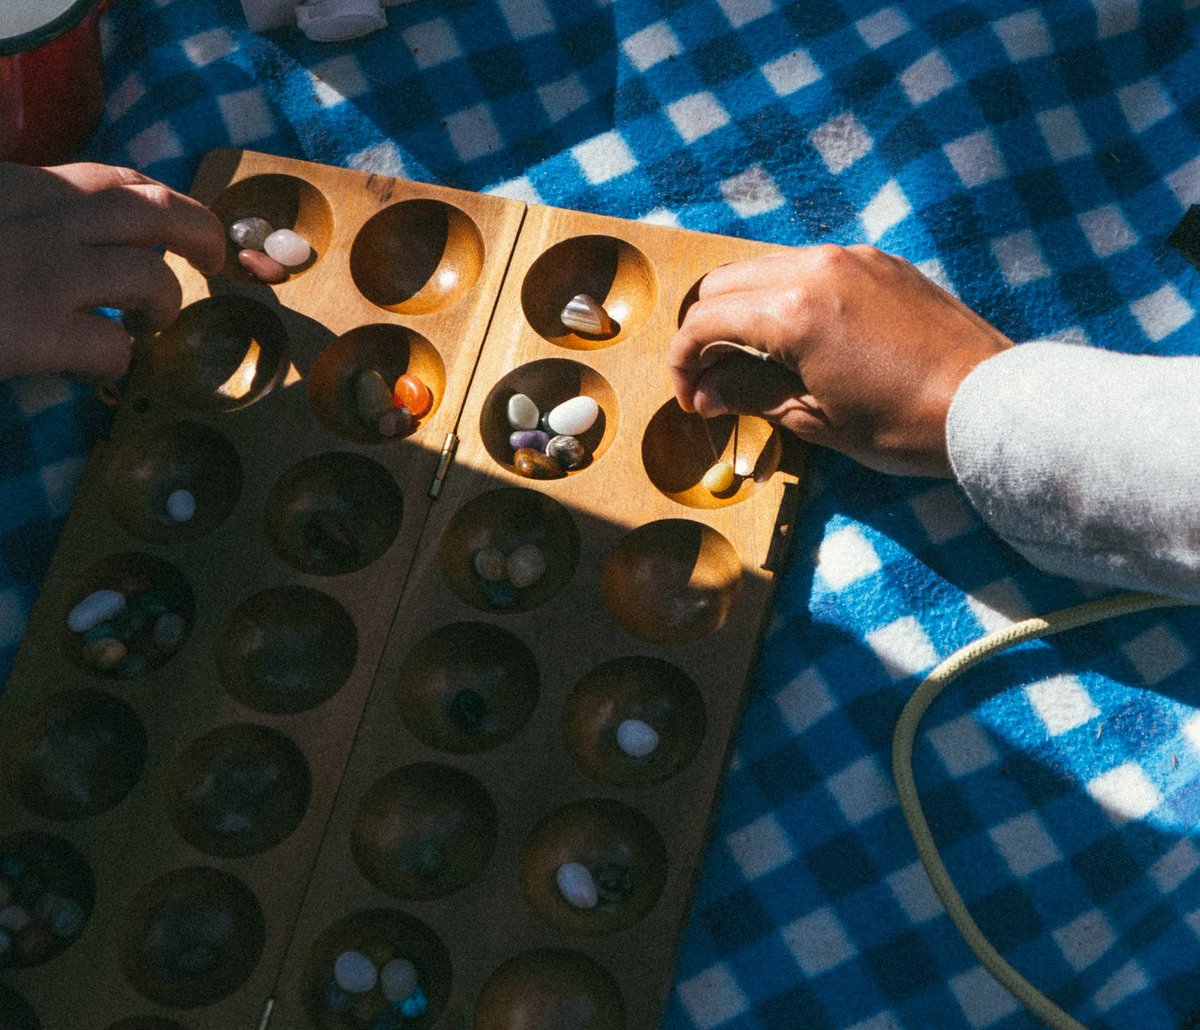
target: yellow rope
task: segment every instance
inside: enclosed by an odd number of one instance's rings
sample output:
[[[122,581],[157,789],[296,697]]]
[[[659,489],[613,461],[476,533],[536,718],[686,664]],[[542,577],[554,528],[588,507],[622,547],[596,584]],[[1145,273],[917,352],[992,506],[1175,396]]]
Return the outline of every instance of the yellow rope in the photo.
[[[1127,593],[1076,606],[1044,617],[1031,618],[981,638],[955,652],[933,669],[903,708],[893,736],[893,772],[902,811],[907,822],[919,856],[942,903],[961,935],[986,969],[1034,1015],[1055,1030],[1087,1030],[1081,1024],[1034,987],[1003,958],[978,928],[944,867],[920,802],[912,770],[912,749],[919,723],[928,708],[950,682],[980,661],[1009,647],[1115,616],[1161,607],[1189,603],[1147,593]]]

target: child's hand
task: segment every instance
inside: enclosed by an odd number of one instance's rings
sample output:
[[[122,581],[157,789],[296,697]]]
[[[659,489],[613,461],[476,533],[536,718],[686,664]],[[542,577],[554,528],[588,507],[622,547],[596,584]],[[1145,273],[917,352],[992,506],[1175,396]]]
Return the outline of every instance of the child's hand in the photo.
[[[867,246],[841,247],[822,245],[730,264],[707,274],[668,352],[672,382],[680,405],[709,417],[729,411],[759,414],[807,440],[843,452],[867,466],[894,474],[950,476],[951,472],[945,444],[945,420],[957,385],[976,364],[1013,344],[1010,340],[903,260]],[[707,344],[723,340],[748,345],[771,360],[735,356],[700,353]]]
[[[80,162],[47,169],[0,163],[0,307],[6,318],[0,341],[0,377],[33,372],[64,372],[114,378],[126,371],[131,353],[131,335],[109,319],[88,313],[97,306],[123,310],[139,332],[161,330],[176,318],[181,304],[180,284],[162,258],[159,248],[177,252],[206,274],[218,272],[224,261],[223,227],[206,207],[132,170]]]

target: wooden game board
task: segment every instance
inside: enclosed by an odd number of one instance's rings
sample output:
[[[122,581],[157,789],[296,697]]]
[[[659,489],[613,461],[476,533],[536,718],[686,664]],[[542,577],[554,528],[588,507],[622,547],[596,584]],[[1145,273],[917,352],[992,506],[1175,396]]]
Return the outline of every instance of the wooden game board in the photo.
[[[409,955],[418,965],[431,1007],[405,1026],[468,1030],[644,1030],[659,1024],[716,796],[796,504],[801,454],[789,452],[782,471],[717,498],[698,484],[718,450],[769,454],[781,439],[760,419],[702,421],[677,409],[665,374],[664,351],[701,277],[718,264],[775,249],[765,244],[555,209],[243,151],[216,150],[203,161],[192,190],[227,222],[258,214],[311,240],[316,258],[275,288],[252,281],[237,265],[232,244],[225,274],[209,280],[173,258],[186,303],[178,323],[145,345],[111,433],[90,461],[4,696],[0,851],[32,847],[92,907],[82,935],[42,963],[0,969],[0,981],[35,1009],[45,1030],[358,1027],[321,1004],[334,957],[345,948]],[[84,664],[63,620],[92,590],[137,581],[166,584],[190,619],[180,649],[138,676],[106,676]],[[504,408],[515,391],[547,407],[580,393],[595,397],[604,416],[586,436],[591,462],[557,480],[529,480],[515,474]],[[256,757],[275,770],[261,827],[219,834],[193,811],[206,768],[233,755]],[[353,376],[368,366],[392,377],[410,370],[432,386],[436,405],[409,437],[388,440],[365,429],[353,412]],[[473,551],[497,535],[538,541],[549,556],[548,574],[508,609],[491,604],[470,571]],[[629,872],[628,896],[589,910],[571,908],[555,890],[554,872],[564,860],[614,864]],[[203,970],[188,976],[154,958],[164,911],[213,927]],[[44,755],[101,726],[77,772],[95,791],[71,798],[53,778]],[[577,292],[602,299],[617,328],[604,340],[568,332],[557,315]],[[629,760],[612,743],[616,723],[631,716],[656,721],[663,743],[648,759]],[[314,552],[302,528],[313,511],[336,511],[355,539],[345,553]],[[469,682],[487,697],[490,723],[470,734],[447,716],[447,698]],[[198,499],[196,518],[177,525],[162,517],[162,491],[185,481]]]

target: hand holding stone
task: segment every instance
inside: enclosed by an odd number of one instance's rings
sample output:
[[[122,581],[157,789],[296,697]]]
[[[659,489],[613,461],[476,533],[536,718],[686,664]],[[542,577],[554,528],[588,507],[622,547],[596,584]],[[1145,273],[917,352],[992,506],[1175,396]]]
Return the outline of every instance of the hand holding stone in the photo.
[[[950,476],[951,472],[945,444],[945,422],[956,387],[976,364],[1013,344],[1005,336],[902,259],[868,246],[820,245],[724,265],[706,275],[668,352],[672,385],[681,407],[711,417],[728,412],[760,415],[807,440],[843,452],[863,464],[893,474]],[[743,356],[732,347],[705,349],[718,340],[752,347],[769,361]]]
[[[98,307],[117,308],[141,331],[154,332],[169,325],[180,312],[180,284],[163,259],[162,248],[180,254],[206,274],[218,272],[224,261],[223,229],[217,217],[200,204],[133,170],[87,163],[42,168],[0,163],[0,299],[7,320],[0,342],[0,378],[33,372],[64,372],[111,378],[120,376],[129,365],[131,334],[113,321],[91,312]]]

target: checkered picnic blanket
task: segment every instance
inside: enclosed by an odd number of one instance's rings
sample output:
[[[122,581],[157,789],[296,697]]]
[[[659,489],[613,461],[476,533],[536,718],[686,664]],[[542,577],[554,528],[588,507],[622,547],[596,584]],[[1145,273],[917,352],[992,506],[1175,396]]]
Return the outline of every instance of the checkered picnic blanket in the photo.
[[[1194,298],[1197,272],[1164,242],[1188,205],[1200,200],[1200,15],[1193,0],[435,0],[389,8],[389,29],[350,44],[316,45],[293,31],[249,34],[237,0],[120,0],[105,18],[108,113],[88,156],[132,165],[186,189],[200,156],[216,145],[242,146],[573,208],[791,244],[868,241],[906,256],[1015,339],[1067,333],[1096,346],[1139,352],[1200,353]],[[1035,1023],[978,965],[935,900],[902,822],[889,772],[891,729],[922,673],[981,632],[1094,595],[1093,589],[1037,573],[987,530],[951,483],[887,478],[822,454],[775,608],[686,934],[665,1025],[670,1030],[1025,1028]],[[1200,1026],[1200,713],[1200,612],[1135,615],[1014,651],[975,670],[933,707],[915,751],[916,774],[945,860],[978,922],[1005,956],[1090,1027],[1151,1029]],[[104,412],[89,393],[54,378],[0,385],[0,679],[6,674]]]

